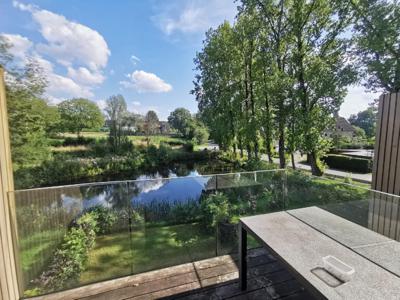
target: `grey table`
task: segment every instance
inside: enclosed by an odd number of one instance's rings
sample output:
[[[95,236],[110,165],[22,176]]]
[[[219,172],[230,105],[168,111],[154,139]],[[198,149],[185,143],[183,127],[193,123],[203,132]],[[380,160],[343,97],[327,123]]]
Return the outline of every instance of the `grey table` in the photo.
[[[247,289],[247,265],[246,261],[247,243],[247,234],[251,234],[279,260],[283,263],[292,274],[318,299],[400,299],[400,243],[397,242],[326,211],[316,207],[300,209],[242,218],[240,219],[239,238],[239,251],[240,263],[239,268],[240,284],[242,289]],[[322,257],[332,255],[355,269],[355,273],[350,281],[343,282],[323,270],[323,264]]]

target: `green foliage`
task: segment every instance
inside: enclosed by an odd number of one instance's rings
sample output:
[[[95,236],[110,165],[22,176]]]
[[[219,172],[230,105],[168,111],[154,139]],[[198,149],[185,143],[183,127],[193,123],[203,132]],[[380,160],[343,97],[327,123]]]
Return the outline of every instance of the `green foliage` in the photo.
[[[96,206],[92,208],[88,210],[89,211],[91,216],[93,216],[96,220],[97,224],[96,231],[100,234],[104,234],[112,232],[112,230],[116,222],[118,217],[116,213],[112,210],[108,208],[106,208],[102,206]],[[80,222],[82,222],[82,218],[81,217]]]
[[[122,95],[116,95],[108,98],[106,102],[106,109],[105,109],[110,128],[109,135],[109,141],[112,147],[113,152],[119,154],[125,152],[128,145],[129,141],[127,136],[131,128],[135,126],[136,122],[135,116],[127,111],[127,105],[125,100]]]
[[[252,171],[265,170],[276,169],[276,166],[265,161],[254,159],[246,161],[246,162],[243,167],[247,171]]]
[[[95,138],[79,136],[80,137],[66,137],[63,141],[62,145],[65,146],[73,146],[84,145],[88,145],[96,141],[96,139]]]
[[[42,273],[36,281],[37,284],[39,284],[41,292],[51,292],[65,288],[71,285],[77,281],[81,273],[85,268],[85,264],[88,259],[88,252],[93,248],[96,236],[97,224],[96,216],[90,213],[86,213],[77,220],[75,226],[71,228],[65,236],[62,245],[55,251],[51,262],[47,270]]]
[[[202,144],[208,141],[209,133],[207,127],[199,120],[194,117],[190,114],[189,110],[182,108],[177,108],[172,112],[168,118],[168,121],[172,127],[176,129],[184,138],[192,140],[198,144]]]
[[[147,113],[144,120],[144,125],[146,136],[149,137],[149,135],[153,135],[157,133],[159,130],[160,126],[158,117],[155,111],[150,110]]]
[[[42,69],[36,61],[31,60],[21,69],[7,68],[7,62],[0,61],[13,78],[13,80],[6,80],[6,94],[8,111],[11,147],[14,169],[27,166],[37,165],[49,157],[49,152],[46,134],[52,132],[55,123],[57,123],[57,114],[53,114],[54,110],[42,99],[46,84]],[[0,46],[7,48],[0,39]],[[53,121],[52,117],[56,118]],[[12,62],[12,56],[10,58]]]
[[[323,158],[323,160],[329,167],[348,171],[352,172],[365,173],[370,173],[372,170],[372,160],[370,159],[354,157],[347,156],[341,155],[336,155],[330,154]]]
[[[400,74],[397,67],[400,62],[400,50],[398,46],[400,33],[400,7],[397,1],[379,0],[350,0],[355,13],[356,19],[354,26],[355,33],[354,38],[356,46],[357,58],[361,77],[365,79],[364,84],[369,90],[378,91],[392,92],[396,93],[400,91]]]
[[[65,132],[70,132],[77,133],[78,137],[84,128],[95,129],[100,129],[104,124],[104,117],[100,109],[97,104],[87,99],[81,98],[74,98],[76,99],[66,100],[62,102],[58,105],[61,121],[61,130]]]
[[[198,144],[200,145],[205,143],[208,141],[209,135],[208,129],[207,129],[203,123],[196,121],[192,121],[190,124],[190,129],[188,137],[190,138]]]
[[[208,226],[215,227],[219,223],[228,223],[231,218],[231,211],[232,209],[227,196],[222,193],[218,192],[210,195],[201,201],[201,208],[203,213],[203,217],[206,225]]]
[[[168,122],[171,126],[173,128],[177,130],[182,136],[186,137],[187,135],[188,126],[192,119],[192,115],[191,115],[190,111],[184,108],[176,108],[170,115],[168,118]]]
[[[133,210],[131,214],[131,219],[133,228],[134,227],[139,227],[143,226],[145,222],[144,218],[138,211],[134,210]]]
[[[246,153],[249,159],[258,158],[263,143],[267,154],[271,160],[273,139],[278,140],[280,164],[282,168],[286,166],[285,152],[292,153],[299,150],[309,155],[313,174],[322,175],[319,160],[330,147],[322,134],[333,121],[332,115],[338,110],[346,94],[346,87],[356,81],[356,74],[352,66],[345,60],[349,53],[344,33],[351,27],[350,4],[344,1],[336,2],[325,0],[308,1],[304,0],[294,1],[242,0],[236,23],[232,26],[226,22],[206,33],[203,49],[198,53],[195,59],[197,73],[195,79],[193,92],[199,105],[200,117],[210,129],[211,136],[219,145],[222,150],[240,151],[241,157]]]
[[[356,115],[354,114],[350,116],[349,121],[353,126],[357,126],[361,128],[365,131],[366,137],[371,138],[375,136],[376,123],[377,119],[377,111],[373,107],[369,107],[369,108],[363,111],[358,112]]]
[[[186,143],[185,143],[183,147],[185,151],[189,152],[193,152],[194,150],[194,143],[192,142],[188,142]]]

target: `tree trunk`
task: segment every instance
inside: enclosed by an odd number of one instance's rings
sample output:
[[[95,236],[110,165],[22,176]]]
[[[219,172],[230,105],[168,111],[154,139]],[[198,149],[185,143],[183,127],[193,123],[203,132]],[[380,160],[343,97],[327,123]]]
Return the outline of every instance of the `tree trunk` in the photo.
[[[316,152],[313,152],[308,154],[308,159],[310,163],[312,175],[317,176],[322,176],[323,174],[322,170],[318,167],[317,161],[317,157],[315,153]]]
[[[296,166],[294,158],[294,154],[295,153],[291,152],[291,159],[292,167],[295,171],[296,170]]]
[[[285,137],[284,130],[285,132],[284,123],[281,116],[279,123],[279,148],[278,150],[279,154],[280,168],[286,168],[285,149]]]
[[[273,163],[272,154],[271,146],[271,142],[269,138],[268,137],[268,136],[265,137],[266,141],[265,142],[266,152],[268,159],[269,163]]]
[[[243,150],[242,138],[239,136],[238,141],[239,145],[238,146],[240,150],[240,156],[242,159],[244,155]]]
[[[251,160],[252,158],[252,150],[249,144],[247,142],[246,148],[247,150],[248,160]]]

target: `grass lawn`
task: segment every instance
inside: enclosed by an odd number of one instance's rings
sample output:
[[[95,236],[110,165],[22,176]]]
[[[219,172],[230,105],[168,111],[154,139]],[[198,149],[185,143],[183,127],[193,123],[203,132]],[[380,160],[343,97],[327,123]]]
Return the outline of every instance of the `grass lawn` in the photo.
[[[179,147],[179,144],[185,144],[187,141],[181,138],[167,135],[153,135],[155,136],[150,136],[150,144],[153,144],[157,146],[162,142],[167,143],[176,143]],[[82,132],[81,135],[82,137],[93,138],[107,138],[108,136],[108,132]],[[142,136],[132,135],[128,137],[133,143],[135,145],[142,145],[147,146],[147,136]],[[74,137],[74,139],[77,135],[73,133],[65,133],[61,135],[63,136],[61,137]],[[198,147],[203,147],[202,149],[204,148],[205,144]],[[56,148],[60,148],[62,147],[58,147]]]
[[[67,146],[51,147],[51,150],[56,153],[66,153],[77,152],[81,152],[88,151],[89,150],[88,146],[82,145],[79,145],[75,146]]]
[[[213,235],[208,234],[202,229],[202,225],[197,223],[187,224],[170,226],[143,228],[133,230],[130,238],[129,232],[124,232],[101,236],[96,239],[96,247],[91,251],[86,270],[81,275],[80,282],[83,283],[93,282],[162,268],[198,260],[215,255],[215,239]]]
[[[154,136],[150,136],[150,144],[155,144],[153,145],[159,146],[159,144],[163,142],[166,143],[171,143],[184,144],[188,142],[183,139],[176,137],[160,135],[156,135]],[[129,138],[134,144],[135,145],[142,145],[147,146],[147,137],[145,136],[129,136]]]
[[[61,241],[64,235],[64,231],[60,230],[47,230],[49,231],[38,232],[34,233],[34,234],[22,239],[21,238],[19,242],[20,248],[20,255],[21,265],[24,276],[23,276],[26,283],[27,283],[31,280],[36,278],[47,264],[52,254]]]
[[[108,132],[81,132],[81,136],[84,137],[100,138],[104,138],[108,137]],[[62,137],[77,137],[77,134],[75,133],[64,133],[63,132]]]

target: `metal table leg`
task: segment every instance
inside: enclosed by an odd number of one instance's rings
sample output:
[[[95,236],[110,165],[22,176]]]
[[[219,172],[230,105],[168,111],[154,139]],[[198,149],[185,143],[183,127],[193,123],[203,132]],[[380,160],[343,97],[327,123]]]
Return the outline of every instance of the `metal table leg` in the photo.
[[[240,289],[242,290],[246,290],[247,288],[247,231],[243,228],[242,224],[239,224],[239,281]]]

